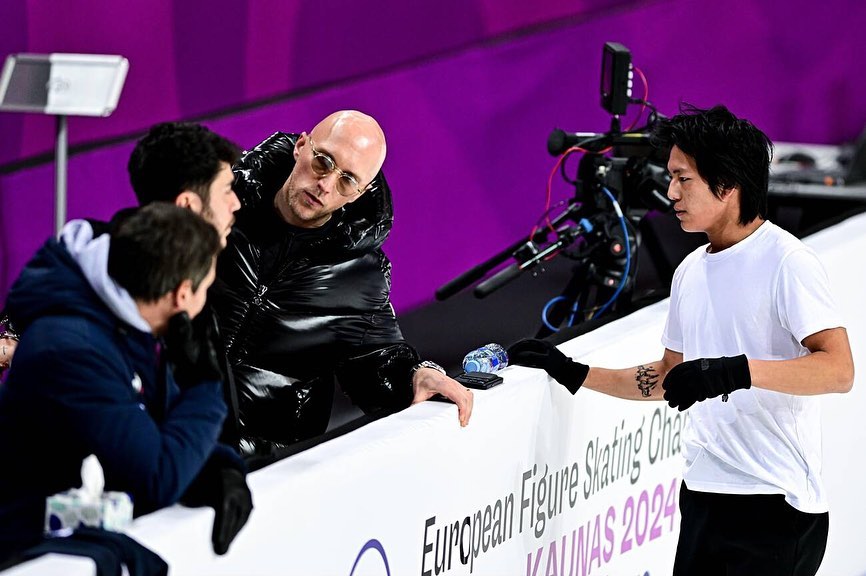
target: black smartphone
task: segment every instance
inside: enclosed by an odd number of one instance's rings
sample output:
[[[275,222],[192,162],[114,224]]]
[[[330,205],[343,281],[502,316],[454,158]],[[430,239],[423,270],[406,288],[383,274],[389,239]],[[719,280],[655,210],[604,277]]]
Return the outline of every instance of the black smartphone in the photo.
[[[495,373],[473,372],[466,373],[463,373],[453,378],[468,388],[488,390],[489,389],[503,382],[503,378]]]

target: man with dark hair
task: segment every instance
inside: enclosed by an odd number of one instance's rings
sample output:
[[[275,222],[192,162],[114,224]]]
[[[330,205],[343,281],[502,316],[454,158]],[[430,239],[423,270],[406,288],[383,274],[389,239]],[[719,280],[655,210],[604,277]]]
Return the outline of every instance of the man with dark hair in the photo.
[[[5,438],[4,459],[15,471],[0,475],[0,560],[36,542],[42,535],[46,497],[81,485],[81,460],[95,454],[104,470],[106,490],[129,492],[136,516],[173,504],[182,496],[198,504],[209,504],[217,510],[213,535],[214,551],[223,554],[251,511],[250,494],[243,481],[244,465],[231,448],[216,443],[226,413],[211,349],[189,340],[188,320],[201,311],[214,276],[221,238],[212,226],[189,211],[164,203],[154,203],[117,220],[111,233],[94,236],[90,222],[78,220],[66,224],[58,240],[50,239],[29,263],[11,289],[8,306],[23,334],[8,381],[0,390],[0,437]]]
[[[164,122],[153,126],[137,143],[127,165],[130,182],[141,206],[156,202],[168,202],[193,211],[212,224],[220,235],[223,248],[235,221],[234,214],[241,206],[233,187],[234,176],[231,167],[239,158],[240,150],[234,143],[199,124],[182,122]],[[197,333],[196,339],[208,338],[217,355],[222,374],[224,399],[229,409],[229,416],[221,440],[235,447],[238,443],[237,404],[236,393],[219,334],[218,326],[210,307],[206,307],[190,329]],[[121,211],[117,217],[121,217],[128,211]]]
[[[168,122],[154,125],[136,145],[127,164],[131,185],[141,206],[158,201],[174,203],[179,206],[191,209],[213,224],[222,237],[223,246],[234,222],[234,212],[240,208],[240,203],[232,188],[233,178],[231,167],[239,158],[240,152],[236,144],[196,123]]]
[[[308,133],[292,134],[278,132],[244,155],[235,167],[236,189],[244,205],[226,249],[221,256],[212,296],[238,389],[241,448],[246,455],[267,457],[279,454],[280,448],[325,432],[331,411],[334,375],[353,402],[366,412],[400,409],[440,393],[456,403],[461,424],[466,426],[472,409],[472,393],[445,374],[439,365],[421,360],[414,348],[403,340],[390,301],[390,263],[381,248],[391,228],[393,216],[390,190],[381,171],[386,153],[385,136],[375,119],[356,111],[342,111],[329,115]]]
[[[160,207],[153,207],[146,210],[138,210],[135,218],[128,217],[119,221],[110,241],[107,264],[108,276],[127,291],[134,301],[153,302],[174,291],[188,279],[194,301],[191,308],[183,310],[191,317],[195,317],[203,308],[206,291],[199,290],[201,283],[215,268],[213,259],[209,260],[199,255],[218,252],[210,245],[211,235],[203,233],[204,227],[189,225],[190,219],[178,217],[178,211]],[[164,225],[159,216],[170,222],[169,215],[180,227],[164,237],[160,228]],[[154,228],[147,228],[154,223]]]
[[[240,203],[232,187],[234,177],[231,168],[240,156],[240,150],[234,143],[199,124],[180,122],[164,122],[153,126],[136,144],[127,165],[131,184],[140,206],[156,202],[168,202],[193,211],[212,224],[218,230],[223,247],[234,223],[234,212],[240,208]],[[18,332],[8,320],[4,309],[0,314],[0,376],[11,364],[17,343]],[[102,233],[106,227],[100,222],[91,221],[96,233]],[[123,209],[116,217],[122,217],[134,209]]]
[[[683,113],[661,123],[654,133],[656,143],[669,151],[668,169],[672,177],[668,196],[684,231],[705,233],[710,243],[689,254],[676,270],[672,285],[669,312],[662,339],[666,351],[660,361],[625,369],[603,369],[574,362],[546,341],[524,340],[510,348],[513,362],[542,368],[574,394],[582,385],[617,397],[641,400],[662,400],[659,383],[670,406],[690,410],[683,439],[686,464],[680,495],[681,527],[673,574],[710,576],[728,574],[815,575],[823,557],[828,535],[828,502],[821,476],[821,432],[817,394],[849,392],[853,384],[854,366],[847,334],[833,302],[826,275],[814,252],[790,234],[766,220],[768,173],[773,144],[753,125],[720,106],[705,110],[685,106]]]

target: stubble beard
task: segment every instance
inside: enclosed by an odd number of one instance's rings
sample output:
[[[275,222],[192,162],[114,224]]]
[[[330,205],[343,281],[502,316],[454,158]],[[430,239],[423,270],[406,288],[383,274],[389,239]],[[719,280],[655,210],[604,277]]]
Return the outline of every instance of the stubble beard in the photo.
[[[325,214],[321,210],[309,208],[306,203],[306,192],[302,189],[295,188],[293,183],[294,173],[292,173],[286,183],[281,193],[288,213],[283,215],[284,220],[288,216],[295,220],[293,222],[289,221],[290,224],[297,225],[303,227],[311,226],[316,227],[320,226],[330,219],[330,214]]]
[[[216,221],[214,212],[211,209],[209,205],[203,204],[202,210],[200,214],[201,217],[213,226],[220,236],[220,242],[223,249],[227,246],[228,237],[237,219],[233,216],[226,226],[222,229],[218,228],[218,224]]]

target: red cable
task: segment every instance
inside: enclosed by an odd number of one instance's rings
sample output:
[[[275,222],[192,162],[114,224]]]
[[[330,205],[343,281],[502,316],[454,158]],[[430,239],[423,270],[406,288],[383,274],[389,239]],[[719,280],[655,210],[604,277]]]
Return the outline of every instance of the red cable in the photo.
[[[603,154],[609,151],[613,147],[609,146],[599,151],[593,151],[585,149],[579,146],[573,146],[564,151],[557,160],[549,176],[547,184],[546,192],[545,215],[544,219],[547,226],[551,232],[555,235],[557,234],[550,219],[550,209],[552,190],[552,183],[554,175],[557,173],[564,160],[571,154],[575,152],[580,152],[592,154]],[[530,242],[540,226],[537,223],[533,228],[529,236]]]

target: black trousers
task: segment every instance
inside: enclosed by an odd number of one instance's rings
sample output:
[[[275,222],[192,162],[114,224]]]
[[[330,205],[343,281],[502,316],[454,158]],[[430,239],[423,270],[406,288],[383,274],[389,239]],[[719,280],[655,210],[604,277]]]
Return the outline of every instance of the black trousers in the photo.
[[[673,575],[680,576],[814,576],[820,566],[826,547],[830,514],[809,514],[798,511],[787,503],[782,495],[733,495],[690,491],[683,481],[680,492],[680,509],[682,518]]]

